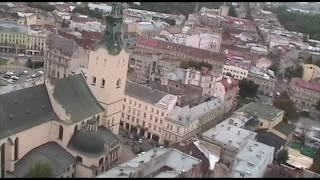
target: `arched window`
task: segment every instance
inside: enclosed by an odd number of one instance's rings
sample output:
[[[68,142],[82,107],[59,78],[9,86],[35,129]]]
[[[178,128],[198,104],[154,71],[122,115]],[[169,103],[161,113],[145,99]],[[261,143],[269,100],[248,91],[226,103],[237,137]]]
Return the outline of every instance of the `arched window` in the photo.
[[[99,165],[100,167],[103,163],[103,159],[102,157],[99,161]]]
[[[94,75],[92,78],[92,85],[95,85],[96,83],[96,77]]]
[[[18,160],[19,157],[18,156],[19,150],[18,152],[19,148],[19,141],[18,136],[15,140],[15,141],[14,145],[15,143],[14,150],[14,159],[15,161]]]
[[[121,79],[118,79],[117,81],[116,88],[120,88],[121,84]]]
[[[74,134],[78,129],[78,125],[76,125],[74,129]]]
[[[76,156],[76,158],[77,162],[83,163],[82,162],[82,158],[80,156]]]
[[[105,86],[105,79],[102,79],[101,86],[101,88],[104,88]]]
[[[59,140],[63,140],[63,128],[61,124],[59,127],[59,138],[58,136]]]
[[[96,120],[97,120],[98,125],[99,125],[99,121],[100,119],[99,120],[100,116],[98,115]]]
[[[5,174],[5,143],[3,143],[1,147],[1,176],[0,177],[3,178],[4,178]]]

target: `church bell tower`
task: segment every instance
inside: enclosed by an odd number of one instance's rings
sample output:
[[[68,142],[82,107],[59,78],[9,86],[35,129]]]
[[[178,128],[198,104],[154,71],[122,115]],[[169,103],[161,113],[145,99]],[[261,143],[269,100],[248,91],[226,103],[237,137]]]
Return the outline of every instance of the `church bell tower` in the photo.
[[[123,47],[122,16],[122,10],[121,3],[114,3],[112,6],[112,10],[110,14],[106,16],[106,28],[104,37],[100,44],[89,52],[89,61],[87,75],[87,82],[92,92],[100,103],[105,109],[104,117],[102,123],[106,127],[110,129],[113,133],[118,134],[124,96],[124,91],[126,82],[128,66],[129,54]]]

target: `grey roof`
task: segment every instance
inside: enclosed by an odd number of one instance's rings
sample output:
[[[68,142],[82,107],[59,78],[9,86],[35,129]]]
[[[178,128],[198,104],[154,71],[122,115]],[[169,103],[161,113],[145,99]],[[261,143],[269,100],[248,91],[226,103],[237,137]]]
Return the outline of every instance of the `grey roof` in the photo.
[[[0,95],[0,139],[11,135],[21,131],[46,122],[52,120],[58,120],[57,116],[54,112],[51,105],[50,101],[45,85],[39,85],[34,87],[26,88],[21,90],[15,91],[5,94]]]
[[[11,32],[22,33],[26,33],[24,34],[28,33],[29,30],[27,26],[25,26],[13,23],[1,22],[0,25],[0,31],[4,32],[8,32],[13,33]]]
[[[210,101],[204,102],[200,104],[190,108],[189,106],[180,107],[176,106],[172,109],[168,115],[168,117],[170,120],[185,124],[189,124],[190,123],[211,111],[221,107],[222,103],[220,99],[218,98],[212,98]],[[214,118],[216,117],[211,117]]]
[[[253,102],[249,102],[251,103],[245,105],[236,111],[238,112],[242,112],[247,113],[251,115],[256,115],[260,118],[261,118],[272,121],[275,119],[273,118],[280,116],[281,113],[284,113],[284,111],[279,109],[275,107],[266,105]]]
[[[56,34],[50,34],[48,37],[48,45],[50,49],[52,48],[56,48],[60,50],[64,53],[70,56],[79,48],[78,44],[72,39],[68,39],[63,37]]]
[[[69,142],[68,148],[72,149],[78,151],[78,152],[86,155],[97,156],[105,152],[105,144],[109,146],[120,142],[120,139],[115,135],[108,129],[104,127],[100,127],[99,126],[98,131],[90,131],[84,128],[74,133],[74,134]]]
[[[152,178],[157,177],[161,178],[168,177],[172,178],[177,176],[184,170],[188,172],[193,169],[193,165],[197,165],[202,162],[202,161],[190,155],[177,150],[172,148],[154,148],[135,158],[121,164],[97,176],[99,178],[126,178],[130,177],[130,173],[134,178],[148,177]],[[143,170],[140,176],[139,170]],[[123,171],[121,174],[121,168]]]
[[[26,177],[29,170],[35,163],[41,161],[39,162],[47,163],[52,169],[52,173],[53,177],[56,177],[62,175],[65,171],[68,166],[69,166],[76,161],[75,160],[73,156],[66,151],[59,145],[58,144],[53,142],[49,142],[34,149],[29,152],[15,164],[15,169],[13,173],[16,177]]]
[[[265,130],[261,130],[256,132],[258,133],[256,137],[256,138],[258,142],[274,147],[276,152],[283,146],[286,144],[286,140],[272,133]]]
[[[130,96],[152,103],[156,103],[160,101],[162,97],[163,97],[167,94],[166,93],[159,90],[150,88],[130,81],[127,81],[126,84],[125,90],[125,94]]]
[[[66,78],[57,80],[53,80],[53,84],[55,85],[53,97],[60,103],[61,103],[64,108],[67,112],[71,114],[71,122],[77,122],[94,115],[100,113],[104,111],[104,109],[96,99],[89,88],[84,78],[81,74],[75,74],[77,75],[70,76]]]

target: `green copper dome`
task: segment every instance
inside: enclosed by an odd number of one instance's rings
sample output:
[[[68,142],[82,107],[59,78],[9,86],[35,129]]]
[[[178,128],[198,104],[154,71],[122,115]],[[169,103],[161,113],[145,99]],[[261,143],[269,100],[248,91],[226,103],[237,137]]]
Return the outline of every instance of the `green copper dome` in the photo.
[[[123,35],[122,30],[122,8],[121,3],[116,3],[112,4],[112,10],[110,14],[106,16],[106,23],[105,40],[106,46],[110,54],[115,55],[119,54],[123,47],[123,43],[122,36]]]

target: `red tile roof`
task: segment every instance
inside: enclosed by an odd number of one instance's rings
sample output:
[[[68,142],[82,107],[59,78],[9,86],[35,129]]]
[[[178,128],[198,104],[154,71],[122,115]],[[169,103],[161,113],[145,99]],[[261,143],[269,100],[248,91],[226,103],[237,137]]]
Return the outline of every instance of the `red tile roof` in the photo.
[[[82,39],[98,40],[102,40],[104,35],[103,32],[99,32],[87,31],[82,31]]]
[[[72,16],[71,20],[76,22],[81,23],[91,22],[96,21],[94,19],[82,17],[76,16]]]
[[[293,84],[294,82],[296,86],[302,88],[307,89],[313,91],[320,92],[320,84],[318,83],[314,83],[308,82],[298,78],[294,78],[293,80],[292,78]]]
[[[207,50],[191,47],[173,43],[168,42],[159,40],[146,38],[143,38],[136,41],[137,46],[145,46],[157,49],[160,49],[170,51],[177,51],[181,53],[183,53],[190,56],[202,59],[211,59],[224,62],[224,61],[226,58],[226,56],[225,55],[221,53],[217,53]]]

